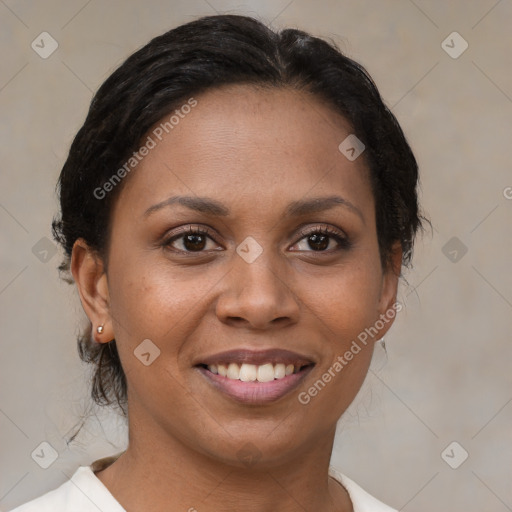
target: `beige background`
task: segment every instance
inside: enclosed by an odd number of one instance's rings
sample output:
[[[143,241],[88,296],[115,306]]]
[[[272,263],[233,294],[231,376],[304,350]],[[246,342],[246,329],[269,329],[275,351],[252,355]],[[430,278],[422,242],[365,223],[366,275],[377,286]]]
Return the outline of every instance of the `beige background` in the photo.
[[[74,341],[81,309],[71,287],[59,282],[56,269],[60,256],[46,240],[56,205],[54,186],[72,138],[83,120],[93,93],[117,64],[152,37],[195,17],[216,12],[249,13],[278,27],[295,26],[335,40],[350,55],[367,67],[404,129],[417,156],[422,174],[422,202],[434,225],[433,237],[427,234],[417,246],[414,269],[408,275],[399,297],[405,305],[387,339],[388,362],[379,351],[361,394],[341,422],[332,461],[367,490],[395,508],[406,511],[503,512],[512,510],[512,375],[511,369],[512,257],[512,184],[511,161],[512,109],[512,1],[362,0],[190,1],[0,0],[0,223],[1,228],[0,318],[2,351],[0,377],[0,510],[7,510],[62,483],[79,465],[120,450],[126,434],[109,414],[91,419],[75,444],[66,445],[64,437],[88,409],[86,371],[79,362]],[[45,30],[60,44],[50,58],[42,59],[31,47],[31,42]],[[36,464],[30,454],[45,440],[60,454],[46,471]],[[441,44],[455,30],[470,46],[457,58],[450,57]],[[470,457],[455,470],[440,455],[453,440],[460,444],[445,452],[445,459],[455,466],[465,449]],[[453,236],[468,249],[464,256],[453,244]],[[462,48],[460,40],[447,40],[453,51]]]

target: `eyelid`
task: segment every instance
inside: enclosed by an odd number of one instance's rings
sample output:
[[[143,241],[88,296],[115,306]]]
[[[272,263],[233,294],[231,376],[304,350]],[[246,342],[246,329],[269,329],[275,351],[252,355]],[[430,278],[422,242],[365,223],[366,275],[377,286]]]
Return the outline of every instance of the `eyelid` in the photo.
[[[220,245],[217,241],[213,230],[209,226],[190,224],[186,224],[188,225],[181,226],[169,234],[164,235],[163,240],[164,245],[170,245],[174,241],[182,236],[190,234],[197,234],[206,236],[212,239],[216,243]],[[205,252],[204,250],[199,252]]]
[[[210,236],[214,239],[213,231],[209,226],[193,224],[187,224],[177,228],[170,236],[171,239],[177,236],[191,233],[195,233],[204,234]]]
[[[322,223],[315,225],[308,228],[302,228],[299,230],[299,234],[301,237],[299,240],[308,235],[319,232],[324,232],[330,236],[348,239],[348,237],[343,231],[328,224]]]
[[[305,238],[313,234],[318,233],[323,234],[337,242],[338,247],[332,250],[324,251],[296,251],[299,252],[306,252],[320,255],[322,254],[331,254],[334,252],[351,248],[352,242],[346,233],[342,230],[331,225],[323,223],[321,223],[306,229],[300,229],[299,234],[300,236],[294,244],[295,245]]]

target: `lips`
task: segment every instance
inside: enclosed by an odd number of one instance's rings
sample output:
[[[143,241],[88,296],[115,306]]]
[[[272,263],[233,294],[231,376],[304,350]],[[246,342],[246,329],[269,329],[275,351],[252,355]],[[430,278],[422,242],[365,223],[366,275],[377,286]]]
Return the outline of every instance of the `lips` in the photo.
[[[277,364],[292,364],[296,366],[302,366],[314,363],[314,361],[306,356],[290,351],[282,349],[273,349],[256,351],[244,349],[237,349],[216,354],[211,356],[207,356],[194,364],[202,364],[206,366],[214,365],[235,363],[239,365],[245,363],[259,366],[266,363]]]
[[[281,349],[276,349],[257,351],[239,349],[220,353],[206,357],[194,365],[213,387],[216,390],[239,402],[255,404],[262,404],[277,400],[295,389],[316,363],[312,359],[304,355]]]

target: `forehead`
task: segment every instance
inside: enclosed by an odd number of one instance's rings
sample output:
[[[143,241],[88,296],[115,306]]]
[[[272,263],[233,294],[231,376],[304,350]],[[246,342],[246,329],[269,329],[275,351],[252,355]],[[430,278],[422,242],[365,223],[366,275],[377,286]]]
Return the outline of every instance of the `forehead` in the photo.
[[[290,159],[308,159],[322,154],[324,158],[335,158],[339,155],[338,147],[341,136],[345,137],[352,132],[350,124],[329,105],[310,93],[287,88],[261,87],[242,85],[230,85],[206,92],[196,98],[197,106],[174,127],[167,138],[170,145],[176,144],[185,149],[220,155],[225,151],[230,152],[256,151],[259,146],[261,158],[266,153],[276,157],[284,154]],[[323,151],[328,146],[330,150],[327,154]]]
[[[350,162],[337,147],[351,132],[351,125],[329,105],[307,92],[281,88],[266,88],[243,85],[231,85],[208,91],[195,97],[196,105],[192,108],[177,108],[153,127],[147,134],[155,141],[154,146],[129,176],[119,199],[129,196],[132,208],[146,208],[176,192],[202,196],[221,196],[232,200],[239,199],[245,204],[270,207],[280,200],[315,193],[332,193],[334,189],[348,196],[368,195],[369,185],[367,169],[363,157]],[[174,112],[173,124],[168,122]]]

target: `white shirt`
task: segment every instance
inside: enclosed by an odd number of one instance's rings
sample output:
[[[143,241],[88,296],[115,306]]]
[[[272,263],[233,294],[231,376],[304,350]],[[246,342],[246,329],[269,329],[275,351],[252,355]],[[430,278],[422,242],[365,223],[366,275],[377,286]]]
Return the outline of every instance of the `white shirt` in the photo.
[[[80,466],[68,481],[62,484],[57,488],[46,493],[39,497],[16,508],[10,512],[127,512],[94,473],[106,467],[115,460],[117,456],[100,459],[89,466]],[[347,477],[331,466],[328,473],[343,485],[348,492],[353,505],[354,512],[397,512],[369,494]]]

